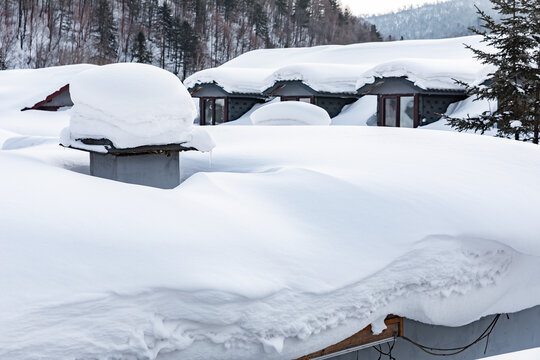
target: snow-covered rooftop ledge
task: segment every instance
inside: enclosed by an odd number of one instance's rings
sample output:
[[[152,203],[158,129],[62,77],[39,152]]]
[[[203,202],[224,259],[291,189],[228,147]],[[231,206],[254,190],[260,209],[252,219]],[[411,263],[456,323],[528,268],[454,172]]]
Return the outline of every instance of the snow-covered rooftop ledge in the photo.
[[[187,78],[184,82],[189,89],[205,84],[216,84],[231,94],[260,94],[279,81],[301,81],[317,91],[335,93],[352,93],[359,87],[358,80],[370,76],[370,69],[397,59],[419,59],[412,65],[411,78],[416,76],[421,87],[424,80],[426,86],[433,82],[438,86],[447,86],[452,83],[452,78],[460,78],[463,73],[468,80],[471,68],[477,68],[480,63],[471,51],[465,48],[464,43],[480,49],[487,50],[487,45],[481,42],[481,35],[447,39],[427,40],[412,40],[388,42],[322,46],[309,48],[268,49],[250,51],[218,67],[200,71]],[[401,71],[402,76],[408,75],[406,71]]]
[[[154,66],[133,63],[100,66],[83,72],[72,79],[70,85],[70,91],[73,105],[69,127],[63,130],[61,136],[61,145],[90,152],[90,171],[92,175],[133,183],[168,188],[176,187],[180,181],[178,152],[182,151],[197,150],[205,152],[211,151],[215,144],[208,134],[202,129],[193,127],[196,110],[191,97],[181,81],[173,74]]]
[[[438,59],[406,58],[408,59],[399,59],[388,62],[382,63],[364,72],[358,79],[356,83],[356,89],[361,89],[367,85],[372,84],[378,79],[393,78],[403,78],[409,81],[415,86],[424,90],[459,90],[464,91],[465,87],[457,82],[459,81],[471,85],[480,84],[488,79],[489,73],[494,71],[494,68],[482,64],[473,58],[469,59],[456,59],[452,60]]]

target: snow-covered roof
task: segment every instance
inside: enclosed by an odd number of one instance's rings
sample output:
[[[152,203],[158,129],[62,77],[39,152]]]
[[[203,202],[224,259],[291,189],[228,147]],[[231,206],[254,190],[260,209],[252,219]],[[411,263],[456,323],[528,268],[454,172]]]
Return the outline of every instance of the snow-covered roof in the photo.
[[[465,48],[464,44],[471,44],[474,48],[487,49],[480,35],[447,39],[429,40],[417,40],[321,46],[308,48],[269,49],[257,50],[246,53],[216,68],[207,69],[194,74],[185,80],[186,87],[192,88],[199,84],[214,83],[230,93],[250,93],[259,94],[279,81],[299,80],[317,91],[337,93],[356,93],[359,78],[371,79],[374,75],[384,76],[388,73],[400,73],[404,76],[410,76],[415,82],[429,86],[434,79],[435,86],[446,86],[455,78],[474,80],[473,72],[481,70],[481,65],[473,56],[472,52]],[[461,66],[448,66],[454,62]]]
[[[71,112],[21,112],[21,92],[3,88],[0,112],[0,199],[0,325],[10,331],[0,331],[0,358],[14,359],[132,358],[231,359],[293,359],[340,341],[370,324],[380,331],[382,320],[391,313],[427,323],[451,326],[463,325],[489,314],[513,312],[540,304],[540,225],[539,190],[540,159],[535,145],[504,139],[429,130],[368,127],[294,127],[219,126],[206,128],[218,145],[211,155],[196,152],[182,154],[182,177],[187,181],[171,191],[115,182],[88,176],[88,154],[58,147],[58,134]],[[343,123],[373,114],[374,97],[365,97],[347,109]],[[23,80],[40,86],[41,71],[20,72]],[[473,103],[468,100],[449,109],[449,114],[468,113]]]
[[[40,69],[26,69],[8,70],[0,71],[0,102],[0,110],[20,110],[24,108],[31,107],[68,84],[73,77],[84,71],[95,67],[95,65],[81,64],[79,65],[72,65],[52,67]]]
[[[480,83],[487,79],[492,68],[481,63],[470,59],[398,59],[388,62],[380,64],[366,71],[361,75],[356,83],[356,88],[359,89],[366,85],[373,84],[377,79],[392,78],[404,78],[423,90],[463,90],[464,87],[456,82],[458,80],[471,85]]]
[[[201,143],[193,144],[193,121],[197,113],[195,106],[189,93],[177,76],[163,69],[150,65],[134,63],[120,63],[95,67],[74,77],[71,81],[70,88],[73,105],[70,125],[63,138],[64,145],[78,147],[78,139],[108,139],[117,148],[130,148],[152,145],[183,144],[188,143],[201,151],[210,151],[214,145],[209,138]],[[204,130],[198,129],[201,134]]]
[[[540,303],[540,222],[539,193],[540,159],[537,146],[506,139],[427,130],[369,127],[296,127],[216,126],[207,129],[219,146],[213,151],[211,164],[206,153],[186,153],[182,155],[183,179],[197,171],[175,190],[161,190],[103,180],[79,173],[88,167],[88,159],[77,152],[54,145],[18,141],[16,135],[0,132],[14,150],[0,150],[1,233],[0,240],[0,322],[6,331],[0,331],[0,357],[16,360],[37,356],[45,359],[112,358],[251,359],[292,359],[340,341],[373,322],[379,330],[382,319],[390,313],[433,324],[456,326],[466,324],[484,315],[518,311]]]

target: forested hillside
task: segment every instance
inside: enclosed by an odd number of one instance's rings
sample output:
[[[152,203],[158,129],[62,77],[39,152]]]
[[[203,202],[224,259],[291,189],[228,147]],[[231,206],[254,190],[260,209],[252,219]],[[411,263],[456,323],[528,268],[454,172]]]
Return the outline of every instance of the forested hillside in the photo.
[[[159,0],[2,0],[0,7],[0,68],[36,68],[57,65],[79,63],[103,64],[113,62],[135,61],[151,63],[170,70],[183,78],[195,71],[220,64],[247,51],[260,48],[308,46],[327,44],[341,44],[380,40],[375,28],[356,17],[341,6],[339,0]]]
[[[479,18],[476,10],[475,5],[489,14],[497,18],[496,12],[492,10],[492,3],[488,0],[451,0],[434,4],[428,4],[418,7],[410,7],[394,13],[387,14],[371,17],[367,19],[371,23],[375,24],[378,30],[385,39],[420,39],[443,38],[469,35],[473,33],[467,28],[471,27],[480,28]]]

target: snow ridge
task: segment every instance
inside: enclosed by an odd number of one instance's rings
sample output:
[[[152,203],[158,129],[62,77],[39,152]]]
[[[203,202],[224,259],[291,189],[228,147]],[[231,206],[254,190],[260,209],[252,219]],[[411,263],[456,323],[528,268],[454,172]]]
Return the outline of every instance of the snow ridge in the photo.
[[[217,126],[206,129],[219,146],[213,151],[211,167],[208,154],[193,152],[182,153],[184,184],[169,191],[88,177],[88,155],[34,138],[20,138],[8,131],[0,132],[5,148],[0,154],[5,176],[0,177],[2,235],[0,242],[0,287],[10,295],[0,297],[0,358],[83,359],[278,359],[295,358],[340,341],[370,324],[380,332],[383,318],[390,313],[433,324],[452,326],[463,325],[489,314],[512,312],[540,304],[540,258],[538,208],[528,206],[540,199],[538,184],[540,164],[537,146],[504,139],[439,131],[359,126],[272,126]],[[508,186],[519,176],[519,186]]]
[[[337,340],[345,334],[337,328],[351,322],[362,327],[372,323],[376,325],[389,313],[407,313],[408,317],[430,323],[446,322],[456,326],[468,323],[470,314],[482,313],[465,295],[484,296],[502,282],[505,291],[510,283],[509,274],[540,270],[540,258],[532,259],[498,242],[471,238],[467,239],[447,236],[432,236],[420,242],[410,251],[376,273],[348,286],[323,294],[315,294],[285,289],[261,298],[249,298],[226,292],[203,290],[192,292],[169,288],[152,288],[136,293],[108,293],[84,301],[50,304],[44,307],[31,309],[9,320],[14,324],[25,324],[14,328],[19,330],[1,338],[0,355],[17,358],[23,355],[38,354],[42,348],[48,349],[45,359],[69,358],[66,349],[75,357],[104,359],[117,358],[158,359],[176,355],[188,358],[227,359],[244,358],[237,353],[256,351],[260,346],[265,351],[261,358],[275,359],[299,356],[313,348],[312,341],[321,333],[335,331],[333,339]],[[202,344],[211,344],[210,349],[195,356],[191,352]],[[443,310],[440,306],[441,301],[452,304],[459,312],[452,312],[448,306]],[[86,333],[84,337],[64,337],[66,333]],[[22,333],[32,345],[29,349],[21,339]],[[511,309],[499,304],[498,311],[503,312]],[[531,266],[516,266],[521,262],[529,262]]]

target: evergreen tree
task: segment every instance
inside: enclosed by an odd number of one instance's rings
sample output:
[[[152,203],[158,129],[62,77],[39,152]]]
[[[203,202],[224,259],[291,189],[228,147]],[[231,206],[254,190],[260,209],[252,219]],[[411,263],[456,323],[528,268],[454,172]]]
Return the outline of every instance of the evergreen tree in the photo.
[[[375,25],[371,25],[370,28],[370,41],[382,41],[382,37],[380,33],[377,30]]]
[[[5,62],[2,49],[0,47],[0,70],[5,70],[7,68]]]
[[[237,4],[236,0],[223,0],[224,13],[224,17],[226,21],[229,21],[230,20],[233,13],[236,10]]]
[[[99,0],[99,1],[95,9],[94,17],[95,21],[93,30],[95,39],[95,46],[97,51],[96,62],[99,64],[103,64],[115,61],[117,56],[117,43],[116,34],[117,30],[112,11],[107,0]]]
[[[141,63],[151,63],[152,59],[151,54],[147,48],[146,39],[143,32],[140,30],[132,47],[132,57],[136,62]]]
[[[270,47],[270,42],[268,30],[268,17],[261,4],[257,1],[254,5],[253,12],[253,21],[255,29],[255,34],[265,40],[266,47]]]
[[[532,141],[537,144],[539,143],[540,125],[540,8],[536,1],[525,1],[524,6],[526,18],[526,34],[532,41],[531,62],[532,66],[529,67],[530,70],[527,75],[524,85],[526,92],[532,95],[529,102],[530,116],[531,119],[529,132],[532,133]]]
[[[162,4],[158,9],[158,42],[160,50],[160,67],[165,68],[166,51],[169,47],[172,36],[172,19],[171,10],[166,0]]]
[[[310,16],[309,9],[310,4],[311,0],[296,0],[294,7],[294,12],[293,16],[295,20],[300,27],[305,27],[308,25]]]
[[[275,0],[276,4],[276,7],[278,11],[278,14],[283,15],[288,15],[289,10],[288,9],[288,5],[286,0]]]
[[[180,41],[180,46],[182,62],[183,72],[182,81],[186,78],[189,72],[193,70],[195,60],[198,47],[198,39],[196,34],[194,30],[191,26],[188,21],[183,21],[180,28],[180,32],[181,36]]]
[[[204,2],[204,0],[193,0],[193,4],[192,6],[194,13],[195,17],[194,26],[197,33],[202,35],[205,36],[207,31],[206,22],[206,10]]]
[[[468,46],[474,53],[477,58],[485,64],[493,65],[496,70],[490,74],[490,80],[485,84],[473,86],[463,83],[469,94],[479,99],[497,100],[499,109],[490,113],[485,113],[477,117],[464,119],[456,118],[447,118],[450,125],[460,131],[471,129],[482,133],[494,127],[498,129],[497,136],[504,137],[512,137],[518,140],[528,140],[533,121],[530,109],[532,96],[529,82],[531,71],[531,52],[534,48],[534,42],[528,34],[527,27],[527,10],[524,5],[535,0],[491,0],[495,8],[501,15],[501,21],[497,22],[483,11],[478,9],[485,30],[470,29],[483,36],[483,40],[493,48],[496,52],[488,52]],[[538,134],[535,141],[538,142]]]
[[[181,21],[180,17],[173,17],[172,22],[172,32],[170,45],[171,49],[171,54],[170,58],[172,59],[173,67],[172,72],[176,75],[178,75],[180,63],[181,63],[181,55],[180,42],[182,34]]]
[[[311,14],[310,15],[309,7],[312,0],[296,0],[294,5],[294,9],[293,18],[296,24],[296,28],[294,40],[294,45],[297,46],[305,45],[304,42],[304,29],[308,28],[309,23]]]

